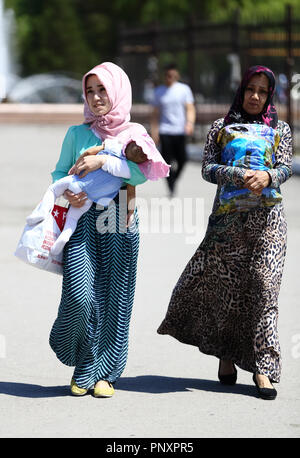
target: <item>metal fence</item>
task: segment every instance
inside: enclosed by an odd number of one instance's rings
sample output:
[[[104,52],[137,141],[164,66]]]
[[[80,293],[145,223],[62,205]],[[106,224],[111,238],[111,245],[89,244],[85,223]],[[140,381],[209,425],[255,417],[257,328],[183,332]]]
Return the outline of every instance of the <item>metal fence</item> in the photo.
[[[216,24],[206,23],[197,23],[191,19],[187,24],[170,27],[162,27],[157,24],[147,28],[130,30],[122,28],[119,34],[118,61],[128,73],[133,84],[133,96],[135,104],[132,117],[148,126],[149,120],[151,95],[153,88],[161,79],[163,66],[170,62],[176,62],[181,72],[182,80],[190,85],[195,96],[197,111],[197,128],[193,142],[203,142],[209,125],[217,118],[223,116],[228,109],[243,72],[248,66],[261,64],[269,67],[274,71],[277,81],[276,104],[280,119],[286,120],[293,130],[295,151],[300,152],[300,19],[294,18],[292,10],[288,7],[284,18],[278,22],[247,24],[240,23],[238,12],[231,23]]]

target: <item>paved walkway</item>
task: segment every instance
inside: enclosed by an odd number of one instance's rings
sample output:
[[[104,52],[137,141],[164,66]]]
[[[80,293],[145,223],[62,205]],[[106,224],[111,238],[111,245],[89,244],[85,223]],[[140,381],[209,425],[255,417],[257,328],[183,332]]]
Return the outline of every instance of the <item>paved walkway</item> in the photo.
[[[1,145],[0,167],[3,186],[1,197],[1,268],[2,278],[0,324],[0,363],[1,367],[0,390],[0,437],[78,437],[131,438],[272,437],[300,437],[300,332],[299,285],[300,177],[296,176],[283,186],[289,230],[288,250],[280,298],[280,319],[279,326],[283,358],[283,379],[278,388],[278,398],[273,403],[258,399],[250,374],[239,370],[237,386],[225,387],[216,382],[218,359],[200,354],[195,347],[181,344],[170,337],[157,335],[156,330],[164,316],[172,289],[182,270],[203,237],[215,190],[214,186],[201,180],[199,163],[189,163],[180,182],[175,209],[176,231],[168,219],[157,224],[161,211],[161,197],[166,195],[165,182],[147,183],[139,188],[141,229],[141,243],[136,295],[131,326],[129,356],[127,366],[118,384],[115,396],[111,399],[96,399],[89,395],[82,398],[70,397],[68,385],[72,375],[72,369],[62,365],[52,352],[48,344],[48,336],[57,312],[60,297],[61,277],[28,266],[15,258],[13,253],[23,228],[25,217],[39,200],[49,182],[49,172],[53,169],[57,159],[61,142],[67,126],[14,125],[0,125]],[[199,220],[189,220],[192,210],[198,209]],[[165,233],[155,233],[158,227]],[[180,219],[186,210],[185,220]]]

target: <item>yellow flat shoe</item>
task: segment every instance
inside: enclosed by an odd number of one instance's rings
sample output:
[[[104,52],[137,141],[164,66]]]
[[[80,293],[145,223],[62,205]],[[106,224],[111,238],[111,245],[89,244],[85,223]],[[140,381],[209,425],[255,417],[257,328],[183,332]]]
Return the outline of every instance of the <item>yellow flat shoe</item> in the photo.
[[[111,383],[107,381],[100,381],[101,383],[96,387],[95,385],[94,390],[94,396],[97,397],[112,397],[115,391]]]
[[[76,384],[74,379],[72,378],[70,387],[71,389],[71,393],[75,396],[81,396],[85,395],[88,391],[88,389],[78,387]]]

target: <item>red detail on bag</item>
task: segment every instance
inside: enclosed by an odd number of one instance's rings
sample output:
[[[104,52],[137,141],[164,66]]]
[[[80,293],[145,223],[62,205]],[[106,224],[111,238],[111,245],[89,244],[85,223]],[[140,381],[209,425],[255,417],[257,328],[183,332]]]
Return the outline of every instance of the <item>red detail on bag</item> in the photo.
[[[55,260],[53,259],[52,258],[51,263],[61,266],[63,265],[63,263]]]
[[[36,256],[40,259],[46,259],[44,260],[49,259],[47,257],[40,254],[39,254]]]
[[[54,205],[52,212],[52,214],[60,230],[62,231],[65,223],[67,211],[68,211],[68,208],[59,206],[58,205]]]

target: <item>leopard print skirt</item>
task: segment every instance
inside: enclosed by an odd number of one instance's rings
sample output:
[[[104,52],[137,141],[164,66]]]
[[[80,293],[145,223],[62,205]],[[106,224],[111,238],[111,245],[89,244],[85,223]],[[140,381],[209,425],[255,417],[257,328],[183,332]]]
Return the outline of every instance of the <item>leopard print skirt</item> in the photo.
[[[278,299],[286,250],[287,227],[282,204],[278,204],[273,207],[256,209],[252,211],[216,216],[215,212],[210,216],[206,236],[187,265],[174,288],[166,315],[157,332],[172,336],[181,342],[199,347],[201,352],[223,359],[229,359],[242,369],[266,375],[274,382],[280,382],[281,360],[277,328],[278,314]]]

